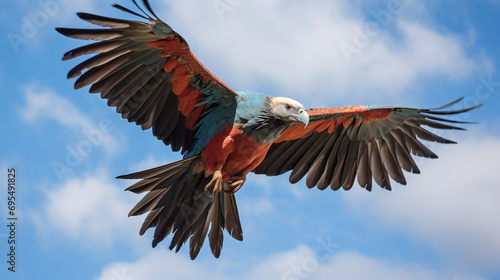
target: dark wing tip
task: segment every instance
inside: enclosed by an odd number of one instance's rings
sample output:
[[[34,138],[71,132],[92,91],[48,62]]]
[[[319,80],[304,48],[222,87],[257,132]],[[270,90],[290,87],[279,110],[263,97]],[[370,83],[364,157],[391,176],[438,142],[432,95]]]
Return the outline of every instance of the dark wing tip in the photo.
[[[452,106],[458,103],[464,99],[464,97],[462,97],[452,102],[442,106],[435,108],[429,109],[432,110],[437,110],[447,108]]]
[[[85,20],[93,17],[94,15],[89,13],[83,12],[78,12],[76,13],[79,18],[83,20]]]
[[[71,55],[72,57],[72,53],[73,52],[69,51],[65,53],[61,59],[63,61],[64,61],[68,60],[72,58]]]
[[[148,1],[147,0],[143,0],[143,3],[149,12],[158,20],[159,20],[159,17],[155,14]]]
[[[112,4],[113,7],[123,11],[131,14],[142,18],[147,20],[151,20],[151,18],[149,17],[145,17],[145,16],[135,12],[118,4]]]
[[[450,107],[456,104],[464,99],[463,97],[446,105],[436,108],[431,109],[423,110],[423,112],[438,115],[447,115],[458,114],[468,112],[483,106],[483,104],[479,104],[471,107],[460,109],[455,110],[439,111],[439,110]]]
[[[155,248],[158,244],[159,243],[155,238],[152,242],[152,248]]]
[[[61,34],[65,36],[67,36],[69,28],[56,27],[55,30]]]
[[[131,191],[132,190],[134,185],[132,185],[124,189],[124,191]],[[124,179],[122,178],[118,178],[122,176],[118,176],[114,179]],[[130,217],[130,214],[129,215]]]
[[[69,34],[69,28],[65,28],[57,27],[54,29],[59,33],[65,36],[69,36],[66,34]],[[71,51],[67,51],[63,56],[61,60],[65,61],[66,60],[70,59]]]

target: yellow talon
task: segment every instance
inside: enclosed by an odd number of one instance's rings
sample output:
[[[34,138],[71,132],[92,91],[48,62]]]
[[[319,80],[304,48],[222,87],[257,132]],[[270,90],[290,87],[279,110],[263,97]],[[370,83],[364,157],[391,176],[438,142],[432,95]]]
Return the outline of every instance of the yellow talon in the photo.
[[[216,171],[215,171],[212,178],[210,182],[206,185],[205,190],[209,190],[210,188],[210,193],[212,196],[221,191],[222,189],[222,173],[218,170]]]
[[[224,190],[227,192],[231,193],[235,193],[242,187],[246,180],[246,175],[242,175],[244,176],[235,176],[230,178],[231,183],[227,183],[224,187]]]

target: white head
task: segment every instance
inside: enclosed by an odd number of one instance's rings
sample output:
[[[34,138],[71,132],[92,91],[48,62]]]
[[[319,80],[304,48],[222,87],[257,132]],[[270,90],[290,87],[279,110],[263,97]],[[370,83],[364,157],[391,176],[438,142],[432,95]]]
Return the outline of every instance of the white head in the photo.
[[[283,97],[272,97],[270,100],[270,105],[271,109],[270,113],[282,120],[292,122],[299,122],[303,123],[307,126],[309,122],[309,116],[303,105],[297,101],[289,98]]]

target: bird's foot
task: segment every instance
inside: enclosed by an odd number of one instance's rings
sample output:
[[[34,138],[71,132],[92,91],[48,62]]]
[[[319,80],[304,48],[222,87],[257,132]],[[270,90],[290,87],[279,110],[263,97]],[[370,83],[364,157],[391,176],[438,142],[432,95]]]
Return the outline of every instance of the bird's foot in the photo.
[[[242,175],[244,176],[234,176],[229,179],[230,183],[225,184],[224,189],[227,192],[231,193],[235,193],[242,187],[246,180],[246,175]]]
[[[205,190],[209,190],[211,195],[214,196],[214,195],[222,190],[222,175],[221,171],[217,170],[218,171],[215,171],[212,178],[210,182],[206,185]]]

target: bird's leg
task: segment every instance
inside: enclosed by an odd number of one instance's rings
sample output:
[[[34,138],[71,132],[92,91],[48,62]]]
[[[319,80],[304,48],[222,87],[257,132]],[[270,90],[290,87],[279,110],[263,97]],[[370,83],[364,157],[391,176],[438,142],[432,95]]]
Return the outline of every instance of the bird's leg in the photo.
[[[220,170],[216,170],[218,171],[215,171],[212,178],[210,182],[206,185],[205,190],[210,190],[210,192],[212,196],[221,191],[222,189],[222,174]]]
[[[227,183],[224,187],[224,190],[227,192],[231,193],[235,193],[242,187],[246,180],[246,175],[241,175],[243,176],[234,176],[230,178],[231,183]]]

